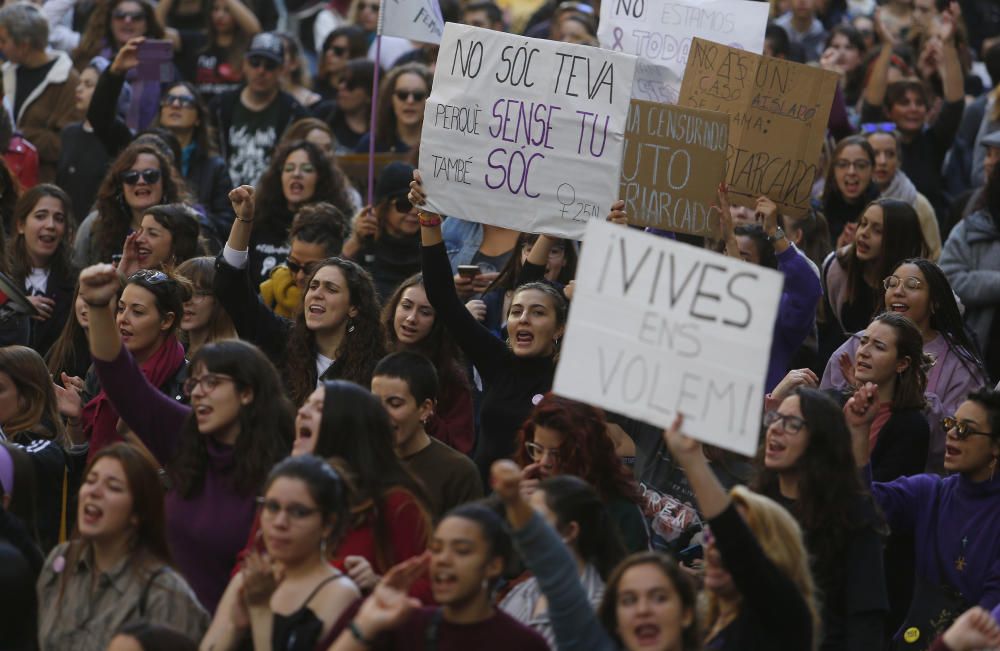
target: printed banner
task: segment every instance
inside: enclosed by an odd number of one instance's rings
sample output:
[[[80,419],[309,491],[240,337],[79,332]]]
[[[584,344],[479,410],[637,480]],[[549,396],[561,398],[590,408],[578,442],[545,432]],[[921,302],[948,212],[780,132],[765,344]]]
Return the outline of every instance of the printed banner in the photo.
[[[636,58],[596,48],[517,36],[448,22],[440,48],[431,97],[427,100],[422,130],[419,165],[428,196],[429,209],[442,214],[523,231],[580,239],[589,219],[604,219],[618,192],[625,129]]]
[[[768,3],[745,0],[605,0],[601,4],[598,38],[603,48],[635,55],[641,58],[633,94],[635,98],[672,104],[677,103],[692,40],[699,37],[759,54],[763,51],[769,7]]]
[[[440,43],[444,26],[444,21],[437,0],[382,0],[379,18],[380,22],[380,34],[398,37],[424,43]]]
[[[646,421],[656,427],[669,427],[676,413],[684,413],[686,433],[704,442],[750,456],[755,454],[761,427],[761,412],[773,330],[784,279],[779,272],[650,234],[596,220],[588,224],[553,392]]]
[[[732,203],[754,207],[759,196],[766,195],[777,204],[782,213],[799,218],[809,211],[812,187],[818,173],[818,164],[838,77],[833,72],[784,60],[760,56],[701,39],[695,39],[682,85],[680,105],[719,111],[729,114],[731,121],[726,177]]]
[[[632,99],[626,130],[619,199],[625,200],[625,211],[631,224],[680,233],[688,233],[717,239],[721,237],[720,215],[712,206],[716,199],[718,185],[724,178],[730,117],[722,113]]]

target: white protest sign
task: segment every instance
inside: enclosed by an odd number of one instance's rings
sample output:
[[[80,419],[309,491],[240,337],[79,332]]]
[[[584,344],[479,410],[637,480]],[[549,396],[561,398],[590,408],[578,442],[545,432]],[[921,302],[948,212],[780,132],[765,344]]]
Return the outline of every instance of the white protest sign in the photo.
[[[420,169],[428,198],[428,208],[434,212],[523,231],[580,239],[588,219],[604,219],[617,196],[625,131],[636,58],[596,48],[511,35],[495,31],[448,23],[440,46],[432,93],[426,104],[420,147]]]
[[[443,32],[444,23],[439,4],[437,0],[382,0],[379,17],[380,23],[379,34],[398,37],[424,43],[439,43]]]
[[[673,104],[677,102],[692,39],[698,37],[759,54],[763,52],[765,32],[768,18],[769,4],[750,0],[606,0],[602,2],[598,34],[601,47],[638,56],[643,60],[636,73],[634,98]]]
[[[701,441],[750,456],[756,453],[773,330],[784,280],[779,272],[668,239],[604,222],[594,221],[588,224],[577,272],[575,289],[553,388],[555,393],[646,421],[655,426],[668,428],[677,412],[685,414],[685,432]]]

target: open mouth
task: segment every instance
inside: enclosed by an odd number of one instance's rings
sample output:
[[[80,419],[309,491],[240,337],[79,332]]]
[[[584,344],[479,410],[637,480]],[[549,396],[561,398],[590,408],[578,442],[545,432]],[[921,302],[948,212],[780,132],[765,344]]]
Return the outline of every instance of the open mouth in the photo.
[[[313,315],[321,315],[325,313],[327,309],[320,304],[312,304],[307,308],[307,313]]]
[[[128,341],[132,338],[133,334],[132,332],[125,329],[119,329],[120,335],[123,341]]]
[[[207,405],[199,404],[194,408],[195,414],[198,419],[204,418],[212,414],[214,410]]]
[[[103,514],[103,510],[99,507],[91,503],[86,503],[83,509],[83,520],[88,524],[93,524],[100,520]]]
[[[890,305],[890,309],[894,312],[900,313],[904,313],[908,311],[910,306],[906,305],[908,304],[895,302]]]
[[[457,575],[453,573],[442,571],[433,573],[432,578],[432,582],[435,587],[444,588],[450,588],[457,584]]]
[[[955,446],[946,443],[945,450],[945,457],[953,457],[957,456],[961,454],[961,449]]]
[[[519,347],[527,347],[531,345],[534,340],[534,336],[531,332],[527,331],[520,331],[516,333],[515,340],[515,344]]]
[[[58,243],[58,239],[56,236],[48,234],[40,234],[38,237],[38,243],[48,246],[53,246]]]
[[[660,627],[654,624],[643,624],[635,627],[634,632],[636,638],[640,645],[644,646],[654,644],[657,642],[660,634]]]
[[[149,247],[139,247],[137,250],[137,255],[140,261],[144,261],[151,255],[152,251]]]
[[[781,443],[774,439],[769,438],[767,442],[766,451],[766,455],[776,455],[781,453],[785,451],[787,447],[785,444]]]

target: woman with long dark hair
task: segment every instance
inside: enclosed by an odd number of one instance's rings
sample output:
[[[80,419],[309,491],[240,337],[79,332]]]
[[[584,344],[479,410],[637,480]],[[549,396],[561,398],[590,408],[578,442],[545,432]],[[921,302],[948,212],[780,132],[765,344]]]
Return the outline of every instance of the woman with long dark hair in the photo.
[[[110,264],[85,268],[80,277],[81,295],[91,306],[89,336],[97,374],[111,405],[167,471],[170,483],[167,499],[168,538],[178,566],[206,607],[213,611],[228,581],[229,572],[253,522],[256,495],[272,465],[287,454],[292,436],[292,407],[284,397],[276,370],[255,347],[235,339],[203,346],[191,361],[191,371],[182,388],[190,400],[190,407],[157,390],[141,371],[127,344],[123,345],[109,308],[117,293],[119,279]]]
[[[476,452],[476,461],[485,479],[492,461],[511,455],[515,448],[516,431],[532,409],[534,396],[543,395],[551,389],[559,343],[564,333],[568,306],[564,295],[551,284],[529,283],[517,288],[507,318],[510,348],[495,337],[472,316],[458,297],[441,231],[442,217],[420,210],[424,282],[430,302],[456,342],[484,379],[480,439]],[[413,205],[422,206],[426,201],[419,173],[415,171],[409,197]]]
[[[336,85],[336,105],[324,119],[330,124],[336,139],[335,153],[339,155],[355,152],[364,137],[369,135],[372,97],[372,88],[375,70],[375,64],[366,59],[351,59],[339,74]]]
[[[878,650],[883,642],[882,620],[889,607],[882,564],[882,535],[880,518],[859,479],[853,461],[849,434],[839,406],[832,399],[815,389],[800,387],[781,402],[776,411],[765,414],[766,437],[759,457],[755,490],[781,503],[796,517],[804,532],[806,546],[813,558],[812,568],[824,605],[821,649]]]
[[[70,197],[56,185],[40,184],[25,192],[17,202],[14,212],[14,231],[8,239],[5,264],[7,272],[16,285],[23,287],[26,295],[38,312],[38,318],[29,320],[29,345],[41,354],[45,354],[56,340],[72,309],[76,275],[71,262],[72,243],[75,222],[72,215]]]
[[[866,206],[878,197],[878,188],[872,181],[872,174],[875,163],[875,153],[868,141],[862,136],[849,136],[839,141],[831,152],[819,209],[823,214],[829,226],[831,241],[835,242],[835,248],[839,248],[853,241],[858,222]]]
[[[173,569],[168,548],[163,490],[156,465],[140,448],[120,443],[104,449],[89,462],[78,497],[77,537],[55,548],[48,557],[37,586],[40,607],[39,638],[41,649],[103,651],[122,625],[140,620],[166,625],[191,637],[199,637],[207,628],[208,616],[184,579]]]
[[[120,274],[126,277],[141,269],[149,269],[172,270],[178,265],[197,255],[200,245],[199,215],[192,209],[184,204],[169,204],[149,207],[144,214],[139,228],[127,236],[117,268]]]
[[[547,393],[536,405],[518,433],[514,459],[525,470],[522,485],[527,491],[533,491],[544,479],[565,474],[579,476],[594,486],[601,499],[606,506],[629,552],[648,549],[649,539],[645,521],[639,505],[640,496],[637,484],[615,451],[614,444],[607,432],[608,424],[602,411],[590,405]]]
[[[433,76],[428,67],[420,63],[407,63],[391,69],[381,82],[376,110],[375,152],[393,152],[404,153],[416,148],[419,144],[426,100],[430,95]],[[359,153],[368,153],[371,133],[363,135],[354,149]]]
[[[952,413],[970,392],[988,384],[985,368],[976,344],[966,327],[954,293],[943,271],[931,261],[920,257],[903,260],[883,281],[885,311],[906,315],[919,329],[923,339],[923,352],[933,360],[927,374],[925,416],[931,427],[930,451],[927,466],[928,472],[942,472],[945,433],[940,424],[941,419]],[[819,386],[824,389],[846,390],[855,381],[853,371],[861,332],[847,340],[829,360]]]
[[[403,282],[385,303],[382,312],[382,321],[387,337],[386,348],[389,353],[409,350],[422,354],[434,364],[439,380],[438,400],[433,413],[424,424],[426,432],[464,454],[471,454],[475,440],[475,426],[471,386],[458,349],[427,298],[422,274],[416,274]]]
[[[207,42],[203,50],[198,54],[194,75],[194,81],[202,97],[208,102],[218,95],[238,88],[243,78],[242,72],[243,58],[253,36],[261,31],[260,21],[254,12],[239,0],[213,0],[206,22]]]
[[[308,278],[299,311],[294,321],[282,318],[264,306],[258,299],[246,267],[251,236],[250,230],[256,213],[253,187],[241,186],[230,194],[237,215],[225,248],[218,258],[214,289],[216,296],[232,319],[240,336],[258,345],[283,372],[287,387],[294,403],[299,406],[323,379],[346,379],[364,386],[370,386],[372,369],[384,353],[384,340],[375,292],[370,276],[354,262],[337,258],[329,258],[315,265]]]
[[[255,202],[257,209],[255,213],[258,222],[254,225],[250,243],[250,273],[257,283],[265,281],[272,267],[284,262],[289,251],[288,236],[295,212],[306,204],[325,202],[332,204],[345,215],[353,214],[353,205],[347,190],[348,182],[342,172],[333,164],[332,159],[311,142],[301,140],[287,143],[278,147],[256,187]]]
[[[318,53],[318,71],[315,79],[314,90],[320,94],[324,100],[336,99],[338,92],[337,88],[341,75],[351,60],[365,58],[368,46],[364,31],[360,27],[353,25],[343,25],[332,30],[324,38]]]
[[[562,536],[580,571],[580,580],[595,611],[599,606],[604,592],[604,585],[617,565],[626,556],[622,541],[608,529],[612,525],[608,512],[594,488],[585,480],[571,475],[560,475],[543,480],[528,500],[534,509]],[[514,587],[498,606],[519,621],[529,626],[542,635],[553,649],[558,648],[548,615],[548,609],[536,578],[532,577]]]
[[[192,286],[192,297],[184,306],[184,314],[180,324],[181,335],[189,358],[194,356],[202,346],[218,341],[238,338],[232,321],[214,295],[213,288],[215,273],[215,259],[207,256],[189,259],[177,267],[176,274],[186,279]]]
[[[184,182],[162,150],[150,144],[137,142],[128,146],[112,163],[98,191],[95,210],[83,220],[76,232],[74,262],[80,268],[100,262],[109,262],[121,251],[128,233],[139,228],[146,209],[155,205],[181,202],[188,198]]]
[[[78,69],[90,62],[94,56],[101,55],[110,61],[114,59],[117,52],[131,39],[142,36],[154,39],[163,39],[167,36],[163,26],[157,16],[154,6],[146,0],[103,0],[96,3],[94,10],[89,17],[78,46],[72,55]]]
[[[821,332],[821,358],[825,358],[851,334],[864,328],[875,313],[881,311],[882,297],[879,284],[904,259],[924,256],[926,249],[915,210],[910,205],[894,199],[877,199],[868,205],[863,211],[852,243],[829,254],[822,267],[826,322]]]

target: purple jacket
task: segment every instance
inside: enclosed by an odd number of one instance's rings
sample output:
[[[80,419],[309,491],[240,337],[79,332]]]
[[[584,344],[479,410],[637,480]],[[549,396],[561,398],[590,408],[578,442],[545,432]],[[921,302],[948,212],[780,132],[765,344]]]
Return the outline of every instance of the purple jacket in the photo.
[[[944,478],[930,473],[897,479],[886,483],[871,483],[872,493],[892,530],[913,533],[915,538],[916,574],[935,584],[946,583],[959,591],[969,603],[990,610],[1000,604],[1000,477],[979,483],[972,482],[958,474]]]
[[[811,262],[793,245],[777,256],[779,271],[784,274],[785,279],[774,330],[766,383],[766,392],[770,393],[787,373],[790,360],[814,328],[817,307],[822,295],[822,288],[818,274]]]
[[[166,517],[167,537],[174,564],[192,587],[203,606],[210,612],[214,611],[226,587],[238,553],[245,546],[253,521],[256,507],[254,494],[240,495],[232,484],[233,449],[207,437],[208,463],[203,487],[195,496],[185,499],[172,489],[166,494]],[[93,360],[101,384],[123,420],[151,451],[162,466],[170,463],[177,449],[181,428],[191,412],[190,407],[171,399],[149,383],[128,351],[123,346],[118,357],[110,362]]]
[[[943,459],[946,434],[941,424],[942,417],[953,415],[960,404],[965,401],[969,393],[987,385],[987,380],[971,361],[952,349],[944,336],[939,336],[924,345],[923,351],[934,358],[934,364],[927,374],[926,405],[924,412],[930,426],[930,443],[926,471],[943,474]],[[820,389],[846,389],[848,384],[841,371],[837,358],[846,351],[853,363],[859,344],[859,332],[839,347],[828,361],[820,385]]]

